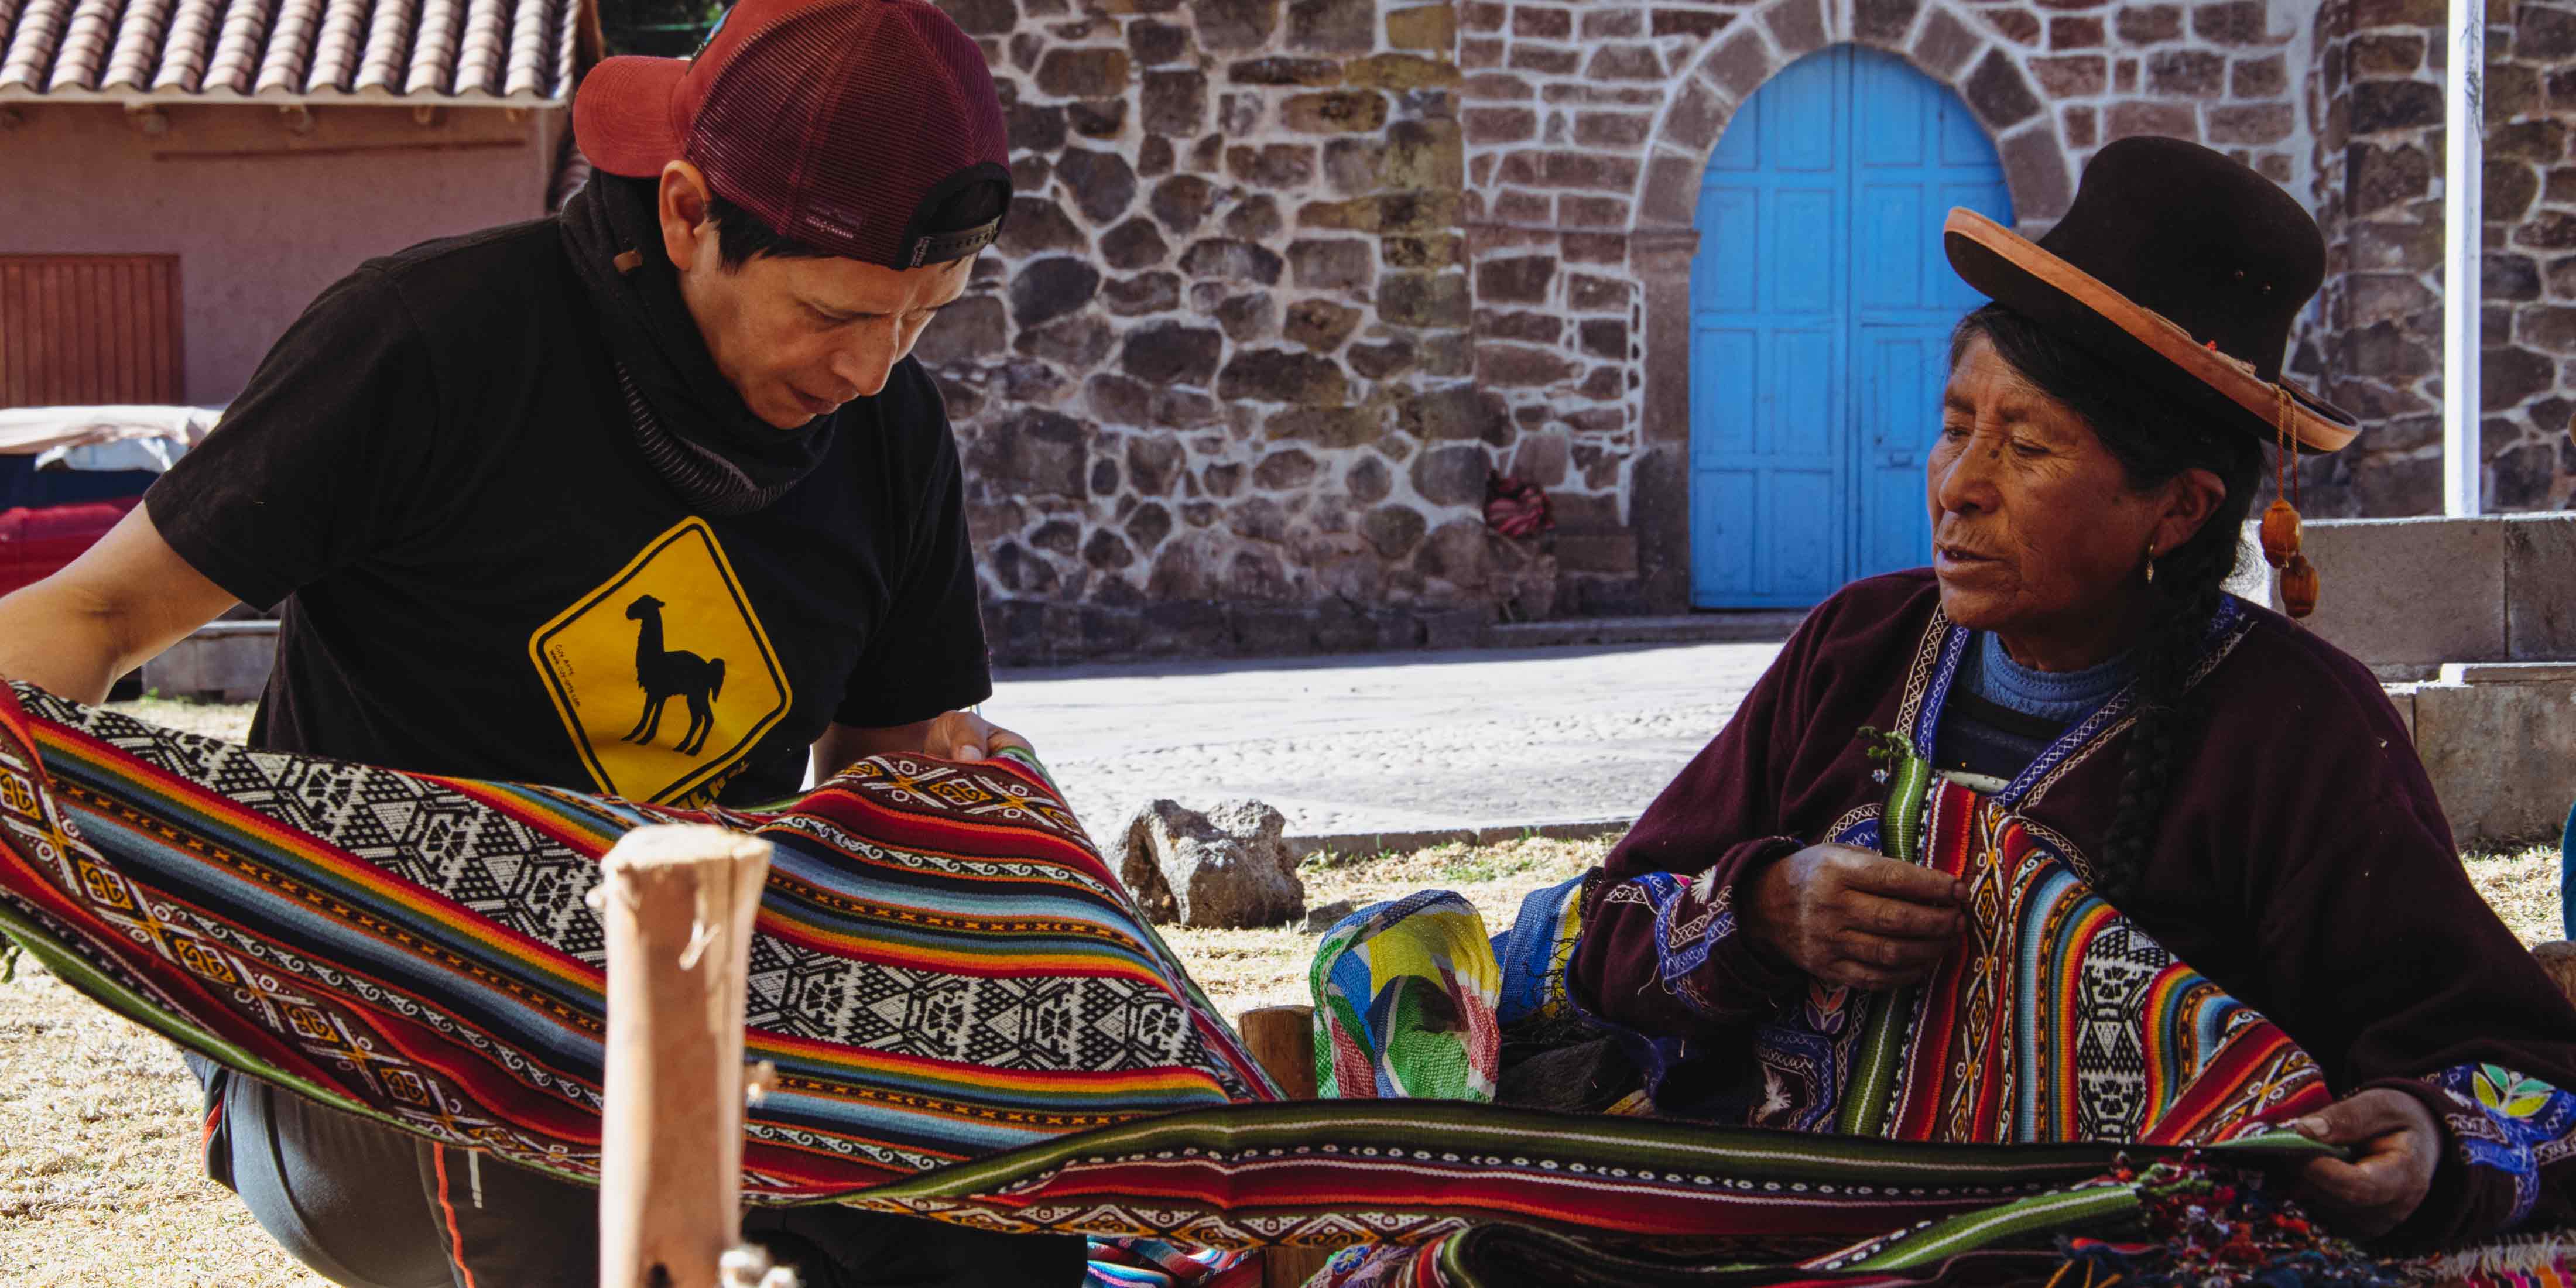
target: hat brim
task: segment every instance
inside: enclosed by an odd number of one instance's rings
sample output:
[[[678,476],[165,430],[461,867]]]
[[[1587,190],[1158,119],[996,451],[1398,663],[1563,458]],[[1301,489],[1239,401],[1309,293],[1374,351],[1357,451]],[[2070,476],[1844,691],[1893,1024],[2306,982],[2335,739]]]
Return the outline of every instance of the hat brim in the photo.
[[[2266,439],[2284,432],[2311,451],[2332,452],[2348,444],[2360,432],[2357,419],[2285,378],[2266,381],[2248,364],[2200,343],[2172,321],[2137,304],[2079,268],[1989,218],[1966,208],[1953,208],[1944,223],[1945,252],[1958,275],[1981,293],[2037,322],[2064,330],[2078,343],[2118,365],[2155,381],[2181,374],[2192,379],[2184,388],[2211,396],[2194,399],[2212,413]]]
[[[599,62],[585,74],[574,101],[573,122],[576,144],[597,169],[629,178],[657,177],[669,162],[683,157],[684,133],[674,125],[673,98],[691,63],[684,59],[619,55]]]

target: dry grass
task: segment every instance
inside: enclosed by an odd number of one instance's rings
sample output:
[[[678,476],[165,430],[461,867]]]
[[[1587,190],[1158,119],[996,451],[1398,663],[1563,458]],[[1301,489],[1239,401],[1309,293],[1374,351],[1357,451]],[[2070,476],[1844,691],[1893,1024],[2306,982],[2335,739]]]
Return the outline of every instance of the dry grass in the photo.
[[[169,1044],[81,999],[44,971],[22,960],[15,982],[0,985],[0,1282],[12,1285],[242,1285],[257,1288],[325,1288],[272,1245],[228,1193],[204,1178],[197,1162],[197,1091]],[[1479,848],[1451,845],[1405,854],[1316,857],[1301,869],[1311,907],[1346,898],[1360,905],[1426,888],[1452,889],[1468,897],[1496,929],[1508,923],[1526,892],[1580,873],[1602,858],[1608,843],[1530,839]],[[1293,929],[1214,931],[1171,929],[1165,936],[1221,1011],[1230,1017],[1254,1005],[1303,1001],[1313,937]],[[2553,846],[2472,853],[2468,867],[2480,890],[2526,943],[2558,938],[2557,856]],[[210,710],[160,702],[146,716],[165,723]],[[238,737],[239,728],[206,730]]]
[[[21,961],[15,981],[0,985],[0,1281],[12,1285],[255,1285],[261,1288],[323,1288],[327,1282],[304,1271],[268,1241],[230,1194],[203,1176],[197,1158],[198,1089],[170,1043],[84,1000],[42,969]]]

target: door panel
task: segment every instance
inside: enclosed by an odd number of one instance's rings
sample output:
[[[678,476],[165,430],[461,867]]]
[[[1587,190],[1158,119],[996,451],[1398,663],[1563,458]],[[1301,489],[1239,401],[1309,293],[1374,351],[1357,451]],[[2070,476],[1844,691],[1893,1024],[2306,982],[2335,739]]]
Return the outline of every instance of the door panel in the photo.
[[[1811,606],[1854,577],[1923,564],[1929,543],[1921,472],[1938,417],[1949,330],[1980,298],[1949,270],[1938,226],[1950,206],[1967,206],[2009,223],[2011,210],[1995,150],[1955,95],[1892,56],[1841,45],[1793,63],[1736,111],[1705,170],[1697,220],[1703,240],[1692,270],[1692,595],[1696,607]]]
[[[165,255],[0,255],[0,407],[181,402],[182,393],[177,257]]]

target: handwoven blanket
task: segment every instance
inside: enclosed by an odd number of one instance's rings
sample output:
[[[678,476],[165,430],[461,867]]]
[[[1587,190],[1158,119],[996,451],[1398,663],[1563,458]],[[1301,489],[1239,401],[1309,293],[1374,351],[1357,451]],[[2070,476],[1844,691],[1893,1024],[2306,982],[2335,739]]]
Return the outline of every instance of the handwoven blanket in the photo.
[[[1928,979],[1906,991],[1879,996],[1820,986],[1750,1043],[1760,1093],[1743,1096],[1748,1123],[1918,1141],[2212,1143],[2259,1132],[2331,1102],[2317,1064],[2276,1026],[2173,956],[2098,896],[2015,814],[1963,786],[1935,780],[1924,785],[1918,861],[1962,880],[1969,892],[1961,942]],[[1357,911],[1328,933],[1315,964],[1318,1076],[1346,1097],[1421,1093],[1408,1088],[1456,1084],[1453,1067],[1488,1071],[1454,1095],[1490,1100],[1501,997],[1564,997],[1567,954],[1531,945],[1572,939],[1576,882],[1531,896],[1515,929],[1489,942],[1473,908],[1455,895],[1431,891]],[[1659,921],[1673,957],[1706,951],[1710,926]],[[1654,883],[1681,881],[1658,874],[1605,895],[1652,898]],[[1544,983],[1526,978],[1532,968],[1555,976]]]
[[[21,688],[0,691],[0,926],[75,988],[226,1066],[409,1132],[578,1180],[597,1169],[602,1030],[601,925],[584,903],[604,851],[629,828],[662,821],[709,821],[764,836],[775,849],[752,952],[747,1052],[777,1064],[780,1084],[749,1115],[743,1181],[753,1203],[835,1201],[997,1228],[1153,1239],[1188,1248],[1430,1241],[1477,1228],[1525,1230],[1559,1248],[1725,1249],[1755,1267],[1779,1261],[1733,1240],[1797,1236],[1813,1250],[1872,1239],[1866,1258],[1953,1257],[2002,1213],[2129,1202],[2115,1145],[1940,1145],[1415,1100],[1282,1102],[1161,942],[1033,764],[878,757],[774,813],[668,811],[533,787],[405,774],[184,735]],[[1182,1277],[1206,1259],[1142,1250],[1135,1272]],[[2304,1146],[2257,1139],[2255,1153]]]

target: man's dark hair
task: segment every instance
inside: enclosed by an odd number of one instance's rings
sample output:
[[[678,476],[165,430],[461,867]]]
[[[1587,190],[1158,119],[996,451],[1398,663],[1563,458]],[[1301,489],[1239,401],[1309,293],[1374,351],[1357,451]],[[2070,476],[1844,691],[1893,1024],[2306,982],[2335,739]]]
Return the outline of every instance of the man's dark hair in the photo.
[[[736,269],[760,255],[782,259],[819,259],[835,257],[836,253],[793,238],[776,230],[750,211],[711,191],[707,217],[717,225],[721,263],[728,270]],[[969,183],[945,198],[932,212],[927,231],[934,234],[960,231],[991,222],[1002,215],[1009,191],[999,183]]]

